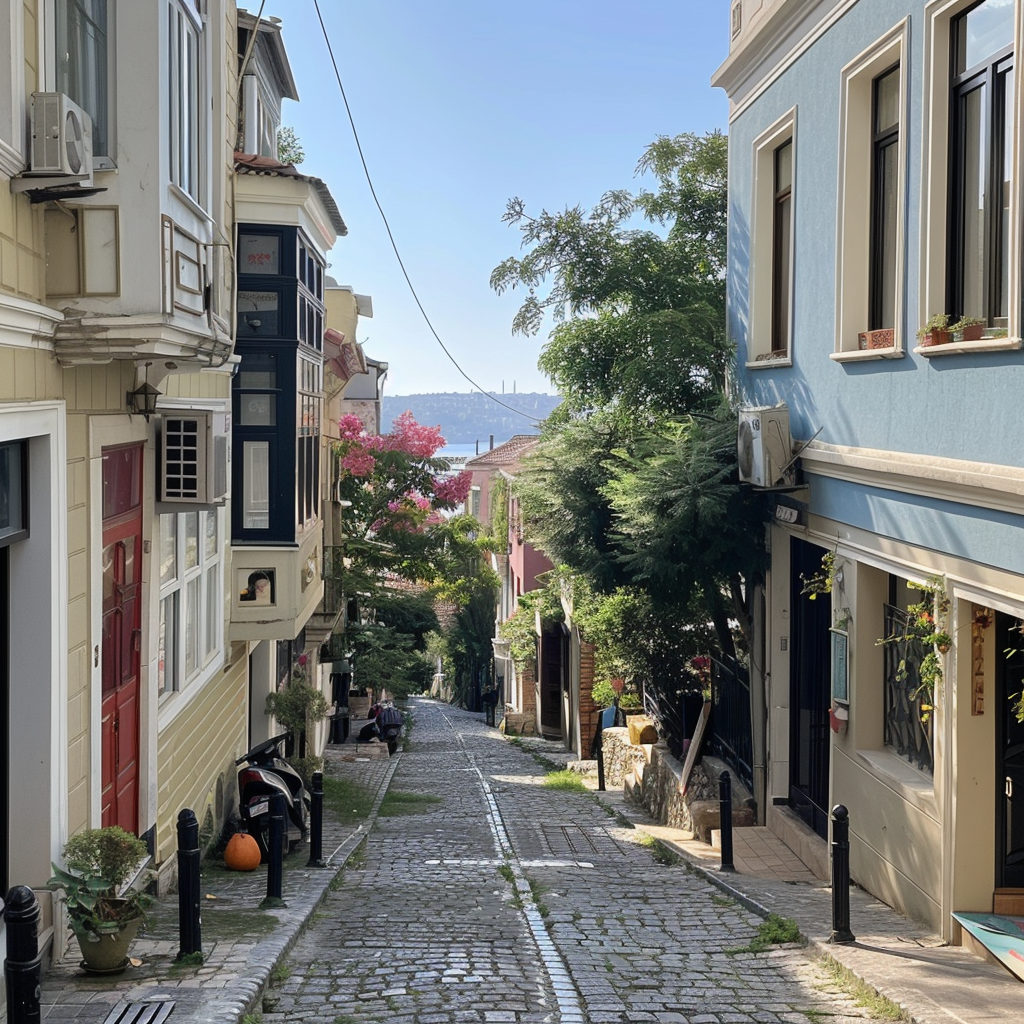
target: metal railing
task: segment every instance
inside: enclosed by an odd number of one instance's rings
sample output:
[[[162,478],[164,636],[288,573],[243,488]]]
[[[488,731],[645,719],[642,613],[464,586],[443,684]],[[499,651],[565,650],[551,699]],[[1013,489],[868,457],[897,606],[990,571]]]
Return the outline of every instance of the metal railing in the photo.
[[[913,617],[904,610],[890,605],[884,605],[884,624],[886,641],[884,645],[884,740],[886,745],[921,770],[929,773],[933,772],[933,720],[932,695],[921,688],[919,665],[927,652],[923,643],[909,635]]]
[[[749,674],[746,667],[725,655],[711,658],[712,682],[712,709],[710,722],[709,751],[729,765],[748,789],[753,789],[752,754],[752,742]]]

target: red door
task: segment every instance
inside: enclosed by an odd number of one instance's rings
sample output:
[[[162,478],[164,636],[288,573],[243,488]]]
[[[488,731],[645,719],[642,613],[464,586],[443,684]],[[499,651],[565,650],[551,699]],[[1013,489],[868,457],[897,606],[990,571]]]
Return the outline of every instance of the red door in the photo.
[[[102,664],[102,826],[117,825],[135,834],[138,829],[139,693],[142,526],[142,444],[103,450],[103,539],[102,562],[103,597]]]

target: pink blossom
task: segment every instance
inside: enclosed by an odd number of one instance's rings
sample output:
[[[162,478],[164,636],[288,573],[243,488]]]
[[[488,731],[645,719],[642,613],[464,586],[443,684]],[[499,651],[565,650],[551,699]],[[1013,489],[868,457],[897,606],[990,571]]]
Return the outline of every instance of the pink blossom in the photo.
[[[352,440],[359,438],[365,434],[365,426],[361,418],[354,414],[346,414],[340,418],[339,422],[340,436],[345,439]]]
[[[468,469],[455,476],[434,478],[434,489],[436,504],[441,507],[448,508],[454,508],[464,503],[469,495],[472,478],[472,474]]]
[[[403,451],[416,458],[430,458],[446,443],[438,425],[432,427],[418,424],[410,411],[406,411],[394,420],[392,432],[381,436],[384,450]]]
[[[371,475],[376,465],[376,460],[370,452],[359,448],[353,448],[340,459],[340,464],[351,476],[367,476]]]

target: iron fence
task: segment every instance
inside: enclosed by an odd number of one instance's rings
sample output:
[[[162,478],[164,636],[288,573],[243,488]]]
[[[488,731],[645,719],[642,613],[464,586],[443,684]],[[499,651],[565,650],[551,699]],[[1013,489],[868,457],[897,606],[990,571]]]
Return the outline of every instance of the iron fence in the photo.
[[[723,655],[711,658],[712,682],[712,706],[708,747],[710,752],[727,763],[749,790],[753,790],[752,753],[752,740],[749,673],[747,668],[731,657]]]
[[[886,745],[920,769],[930,774],[933,770],[933,720],[932,695],[921,688],[920,665],[927,652],[923,643],[909,635],[913,617],[903,609],[889,605],[884,605],[884,623],[886,642],[884,646],[884,692],[885,706],[884,739]]]

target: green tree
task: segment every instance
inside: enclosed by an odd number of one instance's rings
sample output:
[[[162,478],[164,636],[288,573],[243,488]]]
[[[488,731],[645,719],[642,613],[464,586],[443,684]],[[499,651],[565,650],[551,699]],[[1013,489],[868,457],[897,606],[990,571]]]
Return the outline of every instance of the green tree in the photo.
[[[610,191],[589,214],[577,206],[553,215],[545,210],[531,217],[520,199],[511,200],[503,220],[520,228],[525,255],[506,259],[491,274],[491,285],[499,294],[510,288],[525,288],[526,296],[513,321],[514,332],[536,334],[549,312],[556,323],[541,354],[540,365],[564,397],[567,412],[612,407],[631,420],[643,423],[661,415],[700,412],[717,404],[731,356],[724,329],[724,280],[727,201],[726,177],[727,145],[721,133],[660,138],[647,149],[636,170],[654,175],[657,191]],[[664,230],[635,227],[637,219],[657,225]]]
[[[591,587],[597,603],[628,591],[630,618],[664,639],[685,625],[694,636],[712,622],[720,649],[733,653],[732,616],[746,629],[747,584],[763,569],[766,502],[737,483],[734,413],[726,397],[726,376],[733,354],[725,334],[725,269],[727,226],[726,139],[719,133],[658,138],[646,151],[636,170],[654,177],[654,190],[608,192],[588,215],[579,207],[529,217],[521,200],[511,200],[504,219],[519,228],[526,254],[507,259],[491,273],[494,289],[523,288],[527,293],[512,325],[517,332],[535,333],[549,312],[555,322],[539,361],[566,400],[563,408],[547,422],[537,449],[526,460],[514,484],[530,534],[553,560],[564,564]],[[659,638],[659,657],[632,659],[648,673],[666,652]]]
[[[281,127],[278,133],[278,160],[283,163],[298,166],[303,162],[305,155],[294,128],[290,127]]]

